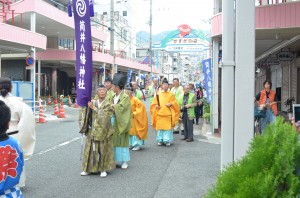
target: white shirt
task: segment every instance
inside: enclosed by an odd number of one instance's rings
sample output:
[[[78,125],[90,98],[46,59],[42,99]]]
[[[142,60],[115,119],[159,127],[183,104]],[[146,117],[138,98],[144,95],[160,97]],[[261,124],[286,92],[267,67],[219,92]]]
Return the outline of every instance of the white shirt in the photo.
[[[21,100],[23,99],[10,95],[12,94],[9,94],[5,97],[0,96],[0,100],[4,101],[6,105],[10,108],[11,112],[11,118],[8,131],[6,132],[20,131],[16,134],[12,136],[18,140],[23,150],[24,155],[25,159],[32,155],[34,150],[35,144],[35,117],[30,107]]]

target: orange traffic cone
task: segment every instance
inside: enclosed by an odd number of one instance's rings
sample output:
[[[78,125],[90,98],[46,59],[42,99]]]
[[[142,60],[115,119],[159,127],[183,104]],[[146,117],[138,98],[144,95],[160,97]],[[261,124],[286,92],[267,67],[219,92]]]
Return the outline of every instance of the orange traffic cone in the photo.
[[[77,103],[77,99],[75,99],[75,103],[74,108],[79,108],[79,105]]]
[[[46,121],[45,120],[45,116],[42,108],[40,105],[39,112],[39,119],[37,123],[45,123]]]
[[[59,118],[66,118],[65,115],[64,106],[62,102],[60,109],[60,111],[58,117]]]
[[[48,103],[47,101],[48,105],[49,105],[53,104],[52,103],[50,95],[48,97]]]
[[[59,113],[58,104],[55,104],[54,107],[54,111],[53,115],[59,115]]]

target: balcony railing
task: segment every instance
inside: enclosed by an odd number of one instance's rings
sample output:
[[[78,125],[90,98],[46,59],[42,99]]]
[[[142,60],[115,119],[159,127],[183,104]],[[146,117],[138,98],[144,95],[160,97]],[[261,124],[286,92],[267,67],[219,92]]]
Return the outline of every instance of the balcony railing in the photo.
[[[11,19],[11,22],[8,23],[14,26],[17,26],[22,27],[22,22],[23,18],[21,13],[18,13],[11,9],[11,4],[18,2],[20,0],[0,0],[0,22],[5,23],[7,23],[7,20]],[[19,15],[20,17],[18,21],[15,21],[15,16],[16,16]],[[16,24],[17,22],[18,24],[18,25]]]

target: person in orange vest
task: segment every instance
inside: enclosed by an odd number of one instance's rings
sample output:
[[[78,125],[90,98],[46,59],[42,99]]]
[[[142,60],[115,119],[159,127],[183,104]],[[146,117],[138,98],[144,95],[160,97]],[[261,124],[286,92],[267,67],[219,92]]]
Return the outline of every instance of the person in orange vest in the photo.
[[[259,92],[256,96],[256,101],[258,102],[258,106],[262,106],[264,107],[266,111],[266,115],[265,118],[262,118],[261,125],[261,130],[264,131],[265,127],[272,122],[275,122],[276,120],[276,116],[278,115],[278,111],[277,106],[278,99],[274,90],[271,90],[272,86],[272,85],[271,81],[267,80],[263,82],[264,89]]]

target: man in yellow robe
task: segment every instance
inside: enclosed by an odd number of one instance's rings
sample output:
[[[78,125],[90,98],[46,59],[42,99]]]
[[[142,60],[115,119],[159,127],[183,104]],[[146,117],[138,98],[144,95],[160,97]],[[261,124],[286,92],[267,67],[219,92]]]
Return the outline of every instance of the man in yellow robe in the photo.
[[[130,131],[129,147],[130,146],[134,152],[140,150],[141,146],[144,145],[145,140],[148,139],[148,119],[146,109],[144,103],[134,96],[133,95],[133,88],[129,86],[128,86],[124,89],[126,89],[126,94],[129,96],[132,108],[132,123]]]
[[[170,146],[173,140],[173,132],[172,130],[178,122],[180,113],[180,107],[173,93],[168,91],[169,85],[167,79],[164,79],[162,87],[164,89],[156,95],[150,107],[152,119],[152,125],[157,131],[157,143],[160,147],[163,144],[167,145],[165,146]]]

